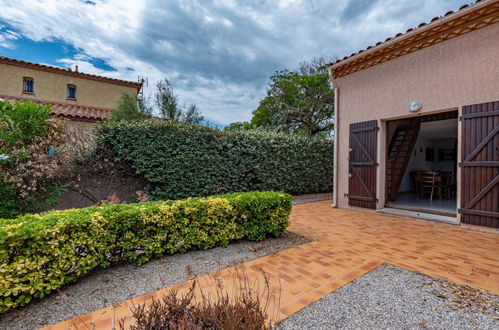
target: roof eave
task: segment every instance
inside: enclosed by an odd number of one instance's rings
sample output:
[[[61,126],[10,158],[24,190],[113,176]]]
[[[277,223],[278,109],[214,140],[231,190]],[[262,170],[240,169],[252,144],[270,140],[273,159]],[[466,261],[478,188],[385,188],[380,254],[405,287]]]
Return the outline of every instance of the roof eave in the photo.
[[[330,68],[334,74],[335,70],[345,66],[352,62],[366,57],[370,54],[389,47],[394,44],[417,35],[453,20],[468,14],[470,12],[490,4],[490,1],[478,1],[469,5],[465,8],[444,16],[433,22],[427,23],[422,26],[416,28],[397,37],[389,38],[386,41],[379,44],[360,51],[347,57],[347,58],[339,60],[330,64]]]

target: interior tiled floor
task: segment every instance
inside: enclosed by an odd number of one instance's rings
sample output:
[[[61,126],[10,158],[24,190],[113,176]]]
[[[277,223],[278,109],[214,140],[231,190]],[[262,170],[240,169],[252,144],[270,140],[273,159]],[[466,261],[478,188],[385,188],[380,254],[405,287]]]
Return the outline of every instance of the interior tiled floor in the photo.
[[[419,198],[415,192],[403,192],[398,194],[395,202],[390,202],[391,205],[395,205],[419,209],[426,209],[435,211],[452,213],[456,214],[457,208],[456,196],[452,195],[450,200],[442,199],[441,201],[438,197],[434,197],[431,201],[429,197]]]
[[[245,263],[244,268],[249,281],[253,283],[262,283],[261,270],[268,274],[271,289],[280,289],[280,304],[274,314],[273,322],[281,320],[385,262],[433,276],[499,294],[499,235],[467,230],[454,226],[437,224],[378,214],[336,209],[332,209],[330,200],[294,206],[291,217],[292,224],[290,230],[316,240],[313,242]],[[131,306],[150,301],[154,294],[160,296],[173,288],[167,288],[157,292],[133,299],[117,306],[113,306],[49,327],[55,329],[87,328],[93,325],[95,329],[109,329],[116,325],[117,319],[129,317]],[[239,273],[234,267],[198,279],[199,287],[209,291],[213,285],[214,278],[219,278],[230,293],[235,291],[233,277]],[[174,287],[182,292],[188,287],[188,282]]]

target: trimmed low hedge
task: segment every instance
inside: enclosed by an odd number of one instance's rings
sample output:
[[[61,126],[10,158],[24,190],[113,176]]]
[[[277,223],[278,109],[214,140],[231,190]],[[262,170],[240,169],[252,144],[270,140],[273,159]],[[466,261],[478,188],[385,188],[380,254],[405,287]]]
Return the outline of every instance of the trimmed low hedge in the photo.
[[[131,122],[108,122],[97,132],[99,147],[111,151],[116,162],[126,162],[134,168],[135,172],[147,181],[146,191],[153,199],[176,199],[197,196],[246,191],[283,191],[293,194],[317,193],[331,190],[333,174],[333,142],[322,138],[271,132],[259,130],[224,132],[211,128],[163,120],[150,120]]]
[[[168,254],[181,253],[195,249],[207,249],[217,246],[227,246],[231,241],[245,238],[251,240],[262,240],[268,235],[279,236],[289,224],[292,196],[278,192],[249,192],[173,201],[159,201],[130,204],[107,205],[84,208],[24,215],[11,219],[0,219],[0,312],[29,303],[34,298],[40,298],[98,267],[106,267],[117,262],[133,260],[140,265],[153,258]]]

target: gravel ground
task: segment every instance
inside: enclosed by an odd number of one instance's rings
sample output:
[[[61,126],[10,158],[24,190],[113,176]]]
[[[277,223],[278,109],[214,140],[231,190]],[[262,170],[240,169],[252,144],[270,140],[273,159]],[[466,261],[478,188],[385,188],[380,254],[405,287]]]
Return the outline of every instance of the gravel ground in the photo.
[[[430,277],[388,264],[385,264],[330,294],[280,323],[277,329],[387,329],[499,329],[499,297],[479,291]]]
[[[149,262],[140,267],[130,263],[113,266],[107,269],[97,270],[46,298],[0,316],[0,329],[33,329],[52,324],[74,317],[160,289],[186,281],[188,271],[197,276],[201,276],[257,258],[284,250],[311,241],[306,238],[286,231],[280,238],[270,238],[261,242],[240,241],[232,244],[225,248],[216,248],[204,251],[193,251],[185,254],[169,256]]]
[[[293,204],[301,204],[314,202],[326,200],[332,200],[333,198],[333,193],[320,193],[316,194],[309,194],[293,196]]]

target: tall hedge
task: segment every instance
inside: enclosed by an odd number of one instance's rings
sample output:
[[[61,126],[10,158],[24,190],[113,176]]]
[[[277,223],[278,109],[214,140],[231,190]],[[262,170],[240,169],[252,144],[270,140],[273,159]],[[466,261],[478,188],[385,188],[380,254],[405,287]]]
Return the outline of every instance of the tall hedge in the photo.
[[[154,198],[173,199],[222,193],[251,191],[256,190],[277,190],[295,194],[316,193],[330,190],[332,186],[333,158],[333,145],[331,141],[319,138],[262,131],[248,131],[224,132],[211,128],[160,120],[108,123],[99,130],[98,139],[100,146],[112,150],[117,161],[129,162],[138,174],[142,175],[148,182],[148,191]]]
[[[98,267],[104,267],[123,261],[136,261],[139,265],[155,257],[197,249],[207,249],[217,246],[227,246],[231,241],[240,239],[261,240],[268,236],[279,236],[289,224],[289,214],[291,210],[291,195],[278,192],[248,192],[174,201],[159,201],[131,204],[106,205],[84,208],[23,215],[13,219],[0,219],[0,313],[16,307],[26,305],[34,298],[41,298],[68,283]]]

